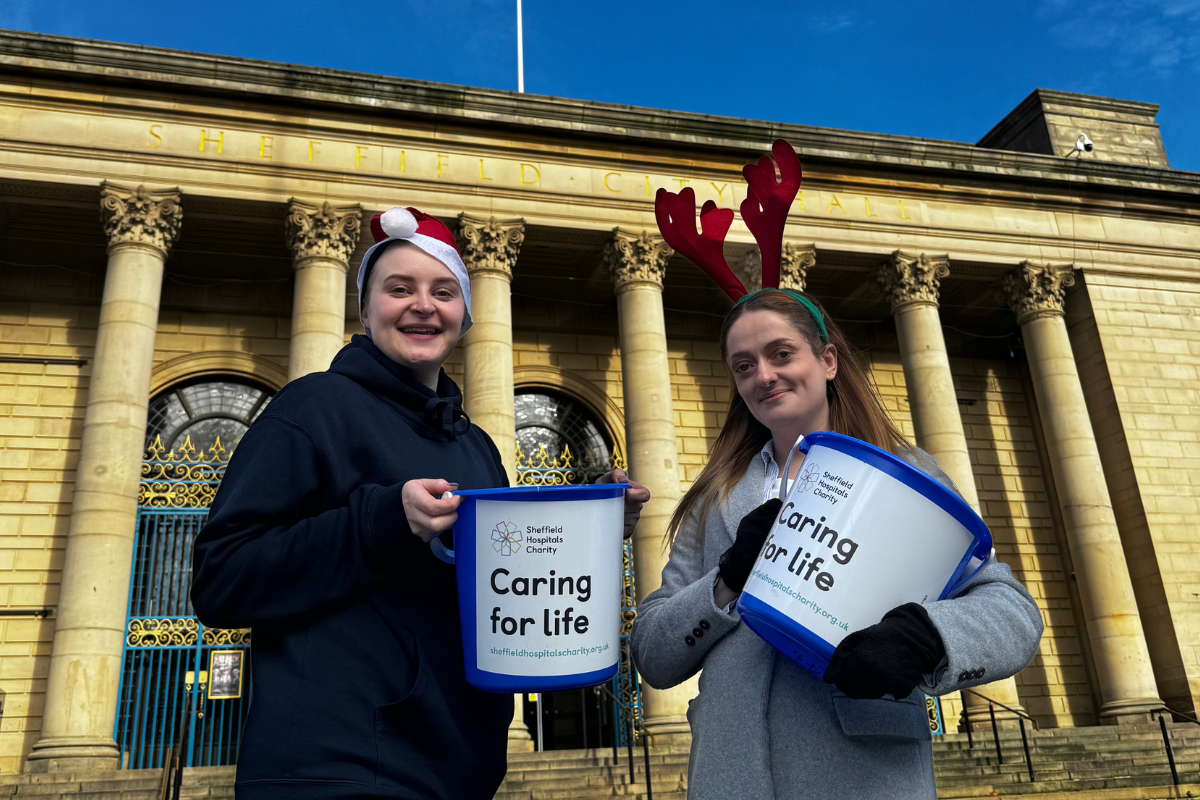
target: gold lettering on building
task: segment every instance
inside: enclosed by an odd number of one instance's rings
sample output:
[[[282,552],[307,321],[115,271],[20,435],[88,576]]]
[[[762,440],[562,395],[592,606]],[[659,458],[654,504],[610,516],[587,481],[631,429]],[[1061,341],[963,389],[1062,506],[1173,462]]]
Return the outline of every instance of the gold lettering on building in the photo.
[[[313,164],[322,156],[322,168],[336,170],[358,170],[380,175],[408,174],[407,150],[379,145],[362,145],[342,140],[333,141],[334,150],[325,153],[325,141],[278,134],[264,134],[254,131],[225,131],[212,128],[180,127],[179,131],[167,132],[171,124],[147,121],[142,138],[130,143],[137,149],[171,148],[172,144],[182,140],[184,149],[189,138],[199,132],[198,150],[207,155],[224,157],[225,132],[230,134],[230,159],[253,158],[253,137],[258,139],[257,157],[282,164]],[[495,154],[482,157],[475,153],[452,153],[417,150],[412,174],[420,178],[435,178],[463,183],[474,181],[500,186],[544,188],[541,180],[544,163],[515,161],[499,149]],[[625,178],[625,172],[609,170],[615,163],[573,165],[555,163],[550,165],[553,187],[572,195],[579,192],[601,196],[624,193],[627,188],[632,190],[636,177]],[[722,205],[737,205],[739,182],[710,180],[706,188],[704,178],[670,177],[664,174],[642,173],[642,185],[647,199],[652,199],[657,188],[683,190],[696,181],[700,201],[713,197]],[[820,205],[825,195],[816,194],[816,207],[807,211],[802,192],[798,192],[793,210],[811,215],[838,214],[855,219],[880,219],[870,197],[855,192],[845,193],[849,204],[830,191],[824,211]],[[919,221],[908,214],[902,198],[876,195],[876,204],[896,200],[901,221]],[[464,165],[471,157],[479,160],[479,178],[469,177]],[[464,161],[453,175],[450,170],[450,159]],[[399,153],[398,172],[393,153]],[[857,205],[856,198],[862,198],[862,206]]]
[[[218,131],[218,138],[211,138],[207,137],[207,130],[201,129],[200,133],[199,152],[205,152],[206,143],[215,143],[217,146],[217,154],[223,153],[223,131]]]

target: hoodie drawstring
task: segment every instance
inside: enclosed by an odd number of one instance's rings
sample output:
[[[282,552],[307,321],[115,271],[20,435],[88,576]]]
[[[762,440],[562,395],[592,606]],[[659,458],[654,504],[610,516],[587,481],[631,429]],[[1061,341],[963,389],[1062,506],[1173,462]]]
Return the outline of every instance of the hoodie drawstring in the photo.
[[[454,435],[460,436],[466,433],[470,427],[470,421],[465,412],[450,399],[435,397],[427,401],[424,411],[426,418],[435,430],[446,436]]]

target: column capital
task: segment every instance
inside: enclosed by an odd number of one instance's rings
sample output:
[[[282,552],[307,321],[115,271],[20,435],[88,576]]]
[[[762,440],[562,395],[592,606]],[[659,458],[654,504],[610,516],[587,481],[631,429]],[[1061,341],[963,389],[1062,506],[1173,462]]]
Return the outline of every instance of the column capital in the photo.
[[[286,233],[288,245],[293,254],[295,265],[308,258],[323,258],[339,262],[345,269],[358,244],[361,226],[362,208],[358,205],[335,207],[327,201],[318,207],[293,198],[289,202]]]
[[[511,281],[517,258],[524,240],[525,226],[523,219],[500,221],[493,217],[485,221],[473,218],[464,213],[459,215],[457,235],[458,246],[469,275],[473,276],[482,273],[491,273],[500,275]]]
[[[950,274],[948,255],[929,255],[925,253],[915,254],[897,250],[880,267],[876,275],[877,283],[891,304],[893,313],[905,306],[912,304],[937,305],[941,280]]]
[[[781,254],[780,289],[787,289],[797,291],[805,291],[807,273],[815,264],[815,245],[811,243],[799,244],[785,242]],[[747,289],[752,292],[761,289],[761,255],[757,246],[753,246],[745,254],[739,264],[740,277]]]
[[[181,195],[178,189],[155,191],[140,185],[133,190],[104,181],[100,186],[102,219],[109,249],[122,245],[143,245],[159,251],[164,259],[178,236],[182,220]]]
[[[1003,276],[1000,292],[1016,316],[1018,325],[1042,316],[1060,316],[1064,314],[1063,306],[1066,289],[1074,284],[1073,264],[1043,264],[1024,260],[1018,267]]]
[[[651,285],[661,290],[663,283],[667,261],[674,255],[673,249],[661,238],[645,230],[637,233],[615,228],[610,239],[605,243],[602,258],[618,294],[638,285]]]

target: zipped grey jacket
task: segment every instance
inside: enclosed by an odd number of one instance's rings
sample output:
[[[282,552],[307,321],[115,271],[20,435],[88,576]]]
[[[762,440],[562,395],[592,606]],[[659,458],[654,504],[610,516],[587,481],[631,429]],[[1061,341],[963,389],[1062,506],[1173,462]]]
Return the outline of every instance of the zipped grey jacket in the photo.
[[[644,681],[656,689],[675,686],[701,670],[698,695],[688,706],[692,738],[688,775],[688,800],[801,800],[936,799],[931,739],[922,692],[935,696],[1009,677],[1023,668],[1035,654],[1042,631],[1041,615],[1031,596],[1012,576],[1008,567],[992,559],[956,598],[924,604],[945,645],[946,659],[910,697],[855,701],[794,664],[741,623],[736,608],[728,613],[714,605],[713,593],[720,555],[733,543],[741,517],[762,503],[766,468],[757,457],[724,503],[714,505],[701,532],[691,520],[679,531],[662,574],[662,585],[641,603],[631,636],[633,659]],[[915,449],[906,459],[952,489],[953,484],[928,453]]]

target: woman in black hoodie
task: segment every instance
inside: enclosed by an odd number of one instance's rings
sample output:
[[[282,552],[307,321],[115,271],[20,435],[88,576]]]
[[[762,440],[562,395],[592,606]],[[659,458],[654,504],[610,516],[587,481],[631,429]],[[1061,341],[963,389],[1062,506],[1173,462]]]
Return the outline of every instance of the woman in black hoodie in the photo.
[[[376,243],[364,258],[358,279],[364,336],[357,336],[335,357],[328,371],[304,376],[282,389],[240,442],[195,546],[192,601],[201,623],[214,628],[253,628],[253,701],[241,741],[235,794],[243,800],[362,798],[491,798],[505,774],[507,730],[513,711],[512,696],[480,692],[465,683],[454,568],[434,556],[429,543],[454,523],[460,498],[439,499],[449,490],[507,486],[507,478],[494,442],[462,412],[462,394],[440,367],[470,323],[470,284],[450,232],[438,219],[398,207],[371,221]],[[650,493],[636,485],[627,495],[627,536]],[[604,480],[626,480],[619,471]]]

